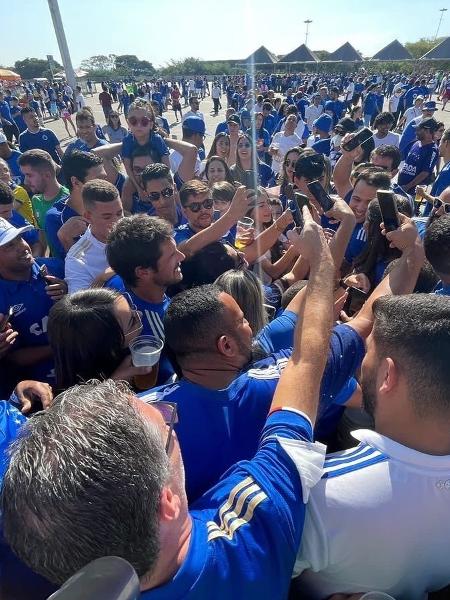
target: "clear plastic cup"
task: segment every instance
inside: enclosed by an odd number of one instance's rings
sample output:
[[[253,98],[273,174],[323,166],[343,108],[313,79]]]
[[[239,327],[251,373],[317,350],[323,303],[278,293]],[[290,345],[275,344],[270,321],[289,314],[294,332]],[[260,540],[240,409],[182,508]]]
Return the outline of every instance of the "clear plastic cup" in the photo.
[[[142,390],[147,390],[155,386],[157,380],[159,364],[159,360],[163,346],[163,343],[160,339],[153,336],[144,335],[136,337],[129,345],[133,366],[138,367],[153,367],[149,373],[141,375],[134,376],[134,384],[137,389]]]
[[[254,220],[249,217],[242,217],[237,223],[236,230],[235,245],[236,249],[241,250],[246,247],[247,234],[249,230],[253,228],[254,224]]]

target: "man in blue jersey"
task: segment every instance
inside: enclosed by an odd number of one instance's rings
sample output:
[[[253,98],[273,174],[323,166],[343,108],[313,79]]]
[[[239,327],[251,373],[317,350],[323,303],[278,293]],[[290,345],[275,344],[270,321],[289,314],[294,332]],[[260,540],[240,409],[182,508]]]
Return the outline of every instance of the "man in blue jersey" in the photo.
[[[0,313],[7,314],[11,308],[14,313],[10,320],[12,327],[19,334],[12,350],[7,357],[13,368],[20,369],[20,377],[52,382],[54,376],[52,372],[53,361],[47,337],[47,324],[49,311],[54,302],[58,301],[67,291],[67,286],[63,278],[64,272],[62,263],[55,259],[33,258],[30,248],[21,235],[33,227],[30,226],[18,229],[2,218],[0,224]]]
[[[167,288],[180,282],[182,278],[180,265],[184,258],[184,254],[177,250],[173,237],[173,231],[171,225],[163,219],[146,215],[134,215],[120,220],[110,232],[106,247],[106,255],[109,264],[116,274],[107,281],[106,285],[119,291],[128,293],[132,302],[140,312],[143,327],[142,335],[151,335],[165,341],[163,319],[169,305],[169,299],[166,294]],[[159,367],[158,381],[161,385],[172,376],[174,371],[167,357],[163,354]]]
[[[148,210],[145,212],[151,216],[156,216],[166,220],[175,227],[177,227],[186,222],[179,203],[178,191],[174,182],[170,169],[165,165],[161,163],[147,164],[140,175],[142,186],[147,195],[146,201],[140,200],[139,205]],[[131,168],[136,166],[134,161]]]
[[[450,127],[444,131],[439,146],[439,154],[443,161],[444,165],[438,174],[434,183],[431,189],[431,195],[438,196],[446,188],[450,186]]]
[[[446,204],[442,203],[440,210],[443,211],[445,206],[448,210],[430,223],[425,232],[424,239],[424,248],[426,257],[429,262],[440,279],[440,281],[435,291],[436,294],[441,295],[450,296],[450,203]],[[447,197],[450,201],[450,192]]]
[[[448,368],[450,312],[449,299],[428,294],[412,294],[394,298],[377,299],[374,304],[375,323],[363,364],[361,381],[364,407],[375,420],[375,432],[364,428],[352,433],[360,443],[357,447],[328,456],[322,481],[312,490],[297,568],[304,571],[298,583],[303,595],[312,600],[324,599],[337,592],[365,592],[376,589],[397,598],[420,600],[433,590],[438,590],[450,584],[450,574],[446,553],[450,533],[447,490],[450,473],[450,446],[448,429],[450,372]],[[395,243],[396,231],[386,237]]]
[[[3,483],[3,517],[5,537],[21,559],[47,579],[60,584],[92,559],[109,554],[121,556],[131,563],[140,577],[141,599],[206,598],[213,594],[217,600],[228,600],[238,590],[241,597],[273,600],[287,596],[296,551],[301,539],[306,503],[312,487],[321,475],[325,447],[313,442],[312,428],[316,416],[320,384],[325,365],[331,325],[334,266],[324,236],[305,211],[301,251],[311,263],[310,279],[292,356],[280,381],[262,432],[258,451],[254,459],[234,465],[222,480],[189,511],[184,487],[183,461],[173,427],[177,417],[173,406],[166,403],[146,405],[133,398],[127,388],[111,381],[76,386],[55,400],[44,416],[38,414],[26,425]],[[58,485],[41,486],[41,469]],[[45,523],[45,543],[41,524]]]
[[[434,135],[439,127],[438,122],[433,118],[427,118],[416,125],[416,133],[418,141],[413,145],[406,158],[398,177],[398,183],[407,193],[414,194],[416,186],[422,184],[426,185],[430,183],[432,173],[437,163],[439,154],[437,146],[434,140]]]
[[[422,103],[422,115],[409,122],[402,133],[399,144],[399,148],[402,155],[402,159],[405,159],[409,151],[417,138],[417,125],[424,120],[432,117],[437,109],[436,102],[432,101]]]
[[[24,107],[21,112],[23,118],[27,126],[26,131],[22,132],[19,137],[19,147],[21,152],[34,149],[40,149],[49,153],[55,163],[60,164],[63,153],[58,139],[53,131],[49,129],[41,128],[37,117],[32,108]]]
[[[76,122],[78,139],[68,145],[65,151],[66,154],[73,152],[73,150],[88,151],[103,145],[107,145],[109,143],[104,139],[97,138],[96,129],[97,125],[93,116],[90,110],[83,108],[77,112],[75,118]]]
[[[323,154],[326,156],[330,156],[331,142],[330,132],[331,132],[333,125],[333,118],[328,114],[321,114],[313,123],[313,134],[318,136],[311,147],[319,154]]]
[[[24,176],[20,168],[18,161],[21,155],[20,151],[11,149],[9,145],[6,137],[0,129],[0,158],[4,159],[7,163],[12,176],[12,180],[18,185],[23,185],[24,180]]]

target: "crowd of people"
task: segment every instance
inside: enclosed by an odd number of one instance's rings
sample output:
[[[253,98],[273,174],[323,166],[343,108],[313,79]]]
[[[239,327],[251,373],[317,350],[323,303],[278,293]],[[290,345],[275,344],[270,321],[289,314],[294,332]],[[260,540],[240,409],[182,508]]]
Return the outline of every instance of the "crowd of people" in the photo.
[[[448,500],[450,473],[449,399],[450,309],[450,130],[436,117],[450,99],[450,74],[356,73],[196,77],[133,83],[103,81],[98,97],[105,123],[99,123],[92,108],[93,83],[89,80],[86,94],[65,84],[25,85],[23,98],[0,91],[0,486],[0,598],[43,600],[90,561],[108,555],[124,557],[140,576],[141,598],[287,598],[308,600],[377,598],[375,590],[397,600],[445,598],[450,584]],[[65,145],[43,121],[62,117],[70,142]],[[202,107],[207,106],[216,118],[216,131],[210,131]],[[171,135],[171,124],[181,121],[182,140]]]

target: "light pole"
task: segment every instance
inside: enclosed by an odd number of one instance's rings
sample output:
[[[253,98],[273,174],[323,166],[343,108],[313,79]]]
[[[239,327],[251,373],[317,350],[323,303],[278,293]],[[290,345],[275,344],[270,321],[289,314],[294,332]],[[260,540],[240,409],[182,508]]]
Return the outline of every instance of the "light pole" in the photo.
[[[58,4],[58,0],[48,0],[48,3],[52,19],[58,44],[66,76],[67,82],[72,89],[75,90],[76,80],[74,71],[71,60],[63,25]]]
[[[436,42],[440,28],[443,18],[444,12],[445,12],[449,9],[445,8],[441,8],[443,9],[440,9],[440,13],[441,13],[438,26],[436,31],[435,40]]]
[[[303,22],[307,25],[306,26],[305,45],[307,46],[308,40],[309,30],[309,26],[313,21],[309,19],[308,19]]]

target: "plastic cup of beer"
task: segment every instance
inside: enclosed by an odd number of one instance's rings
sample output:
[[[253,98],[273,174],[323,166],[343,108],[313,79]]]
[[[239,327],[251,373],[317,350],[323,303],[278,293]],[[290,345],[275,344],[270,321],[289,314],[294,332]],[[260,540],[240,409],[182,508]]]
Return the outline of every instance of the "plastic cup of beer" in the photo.
[[[242,217],[237,223],[236,231],[235,246],[237,250],[241,250],[245,248],[247,244],[246,242],[248,237],[249,230],[253,228],[254,224],[254,220],[248,217]]]
[[[136,337],[129,345],[133,366],[138,367],[153,367],[149,373],[139,375],[135,375],[133,380],[135,387],[139,390],[147,390],[155,386],[157,380],[159,364],[159,360],[163,346],[163,341],[153,336],[145,335]]]

